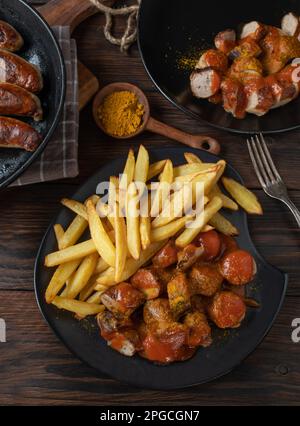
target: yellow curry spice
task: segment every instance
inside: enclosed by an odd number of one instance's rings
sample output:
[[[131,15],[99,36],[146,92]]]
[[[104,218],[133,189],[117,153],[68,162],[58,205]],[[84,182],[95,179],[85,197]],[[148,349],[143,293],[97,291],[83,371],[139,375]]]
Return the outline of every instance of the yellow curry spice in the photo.
[[[118,91],[120,92],[115,92],[107,96],[99,108],[99,117],[106,132],[114,136],[120,136],[118,137],[128,136],[136,132],[141,126],[144,113],[144,107],[138,100],[137,96],[133,92],[127,91]]]

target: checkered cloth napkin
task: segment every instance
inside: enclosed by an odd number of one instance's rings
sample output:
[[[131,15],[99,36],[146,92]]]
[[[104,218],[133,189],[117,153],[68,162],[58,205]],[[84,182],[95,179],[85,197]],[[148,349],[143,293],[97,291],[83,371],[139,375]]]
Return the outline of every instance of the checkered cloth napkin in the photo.
[[[65,103],[60,123],[41,155],[11,186],[18,186],[54,180],[64,178],[74,177],[78,175],[78,124],[79,120],[78,97],[77,51],[75,40],[70,38],[70,34],[69,27],[64,27],[60,26],[52,28],[61,47],[65,62],[67,79],[66,94]]]

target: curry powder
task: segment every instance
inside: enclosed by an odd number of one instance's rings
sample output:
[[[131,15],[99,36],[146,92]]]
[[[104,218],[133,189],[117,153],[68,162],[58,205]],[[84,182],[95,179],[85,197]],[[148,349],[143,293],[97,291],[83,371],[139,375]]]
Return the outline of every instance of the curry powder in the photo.
[[[128,136],[136,132],[141,126],[144,113],[144,107],[138,100],[137,96],[133,92],[127,91],[118,91],[120,92],[115,92],[107,96],[99,108],[99,117],[106,132],[111,135],[121,137]]]

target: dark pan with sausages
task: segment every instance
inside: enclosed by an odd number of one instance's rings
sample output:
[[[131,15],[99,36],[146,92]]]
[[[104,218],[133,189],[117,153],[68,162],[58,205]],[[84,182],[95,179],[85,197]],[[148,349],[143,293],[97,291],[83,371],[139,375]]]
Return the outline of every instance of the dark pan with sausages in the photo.
[[[38,156],[42,152],[57,126],[63,106],[65,94],[65,71],[63,58],[57,42],[51,30],[39,14],[22,0],[0,0],[0,158],[0,188],[6,186],[17,178]]]
[[[292,81],[290,63],[300,57],[300,19],[300,3],[293,0],[279,0],[272,3],[272,13],[270,13],[270,3],[257,0],[248,1],[240,8],[235,0],[209,2],[204,5],[197,0],[190,0],[187,5],[182,0],[173,0],[171,13],[166,2],[155,0],[143,0],[139,16],[139,48],[147,71],[159,90],[174,104],[186,113],[218,128],[240,133],[275,133],[298,128],[300,123],[299,75]]]

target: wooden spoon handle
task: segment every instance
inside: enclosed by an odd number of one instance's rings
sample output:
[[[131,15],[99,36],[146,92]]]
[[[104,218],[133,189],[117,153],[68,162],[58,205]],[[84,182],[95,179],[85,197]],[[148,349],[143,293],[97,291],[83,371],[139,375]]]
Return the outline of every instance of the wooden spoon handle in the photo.
[[[158,121],[151,117],[150,117],[146,125],[146,129],[155,133],[165,136],[169,138],[177,141],[194,148],[204,150],[214,154],[219,154],[221,148],[219,142],[213,138],[209,137],[210,136],[192,135]]]

